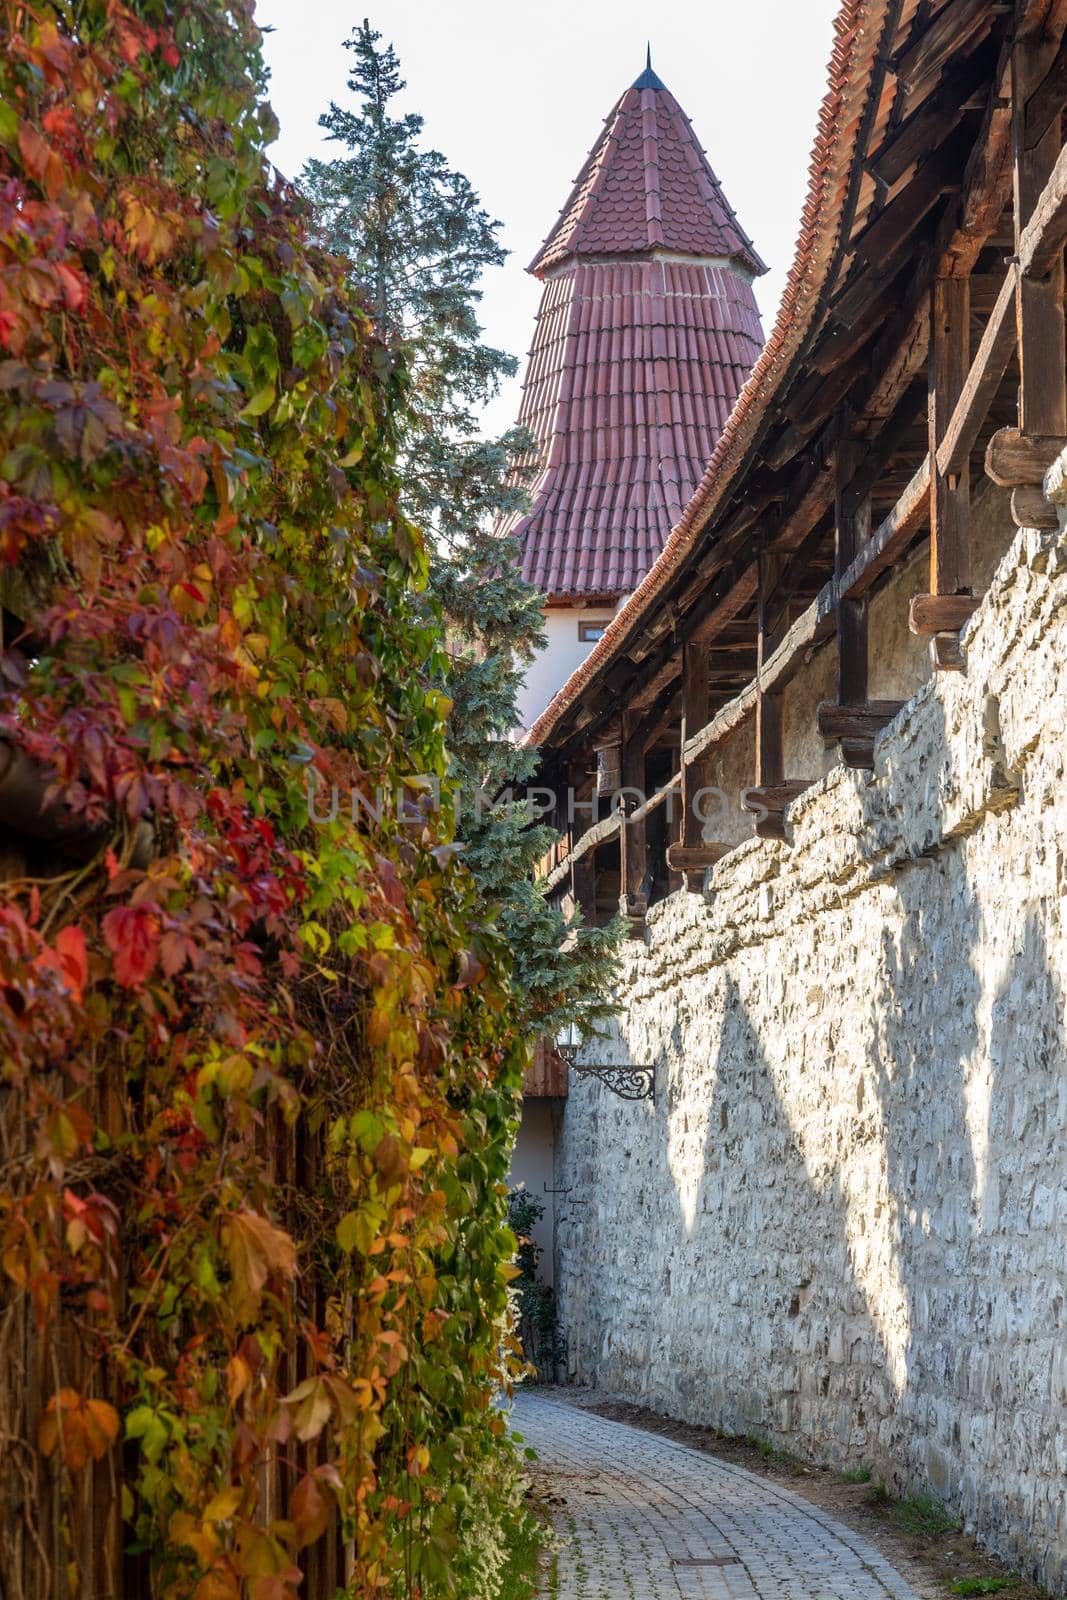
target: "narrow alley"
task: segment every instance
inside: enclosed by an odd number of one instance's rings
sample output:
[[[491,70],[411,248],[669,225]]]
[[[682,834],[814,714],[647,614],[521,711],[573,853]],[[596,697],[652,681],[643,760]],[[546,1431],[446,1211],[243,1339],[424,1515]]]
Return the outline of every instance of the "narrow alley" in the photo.
[[[594,1415],[562,1400],[535,1393],[517,1395],[513,1424],[538,1455],[537,1477],[549,1499],[558,1546],[555,1581],[545,1600],[888,1600],[923,1600],[867,1541],[783,1487],[663,1437]]]

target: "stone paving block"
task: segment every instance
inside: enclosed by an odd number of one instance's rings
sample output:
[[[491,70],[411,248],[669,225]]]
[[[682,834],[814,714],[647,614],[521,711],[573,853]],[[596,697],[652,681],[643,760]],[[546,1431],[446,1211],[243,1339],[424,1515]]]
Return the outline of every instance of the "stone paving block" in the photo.
[[[555,1398],[521,1391],[514,1404],[513,1426],[538,1453],[538,1471],[563,1503],[552,1508],[558,1542],[558,1585],[545,1600],[919,1600],[913,1589],[868,1542],[782,1487],[670,1440],[600,1417]]]

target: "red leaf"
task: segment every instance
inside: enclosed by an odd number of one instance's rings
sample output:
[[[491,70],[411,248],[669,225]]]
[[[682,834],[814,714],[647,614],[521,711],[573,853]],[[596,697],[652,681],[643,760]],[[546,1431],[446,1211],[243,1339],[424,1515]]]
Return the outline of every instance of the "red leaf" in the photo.
[[[144,983],[155,967],[159,955],[160,935],[158,920],[149,909],[140,907],[119,907],[108,913],[102,924],[105,941],[113,954],[115,975],[119,983],[125,987],[137,987]]]
[[[89,972],[84,933],[79,925],[69,925],[61,930],[56,939],[56,949],[64,982],[75,1000],[80,1003],[89,976]]]

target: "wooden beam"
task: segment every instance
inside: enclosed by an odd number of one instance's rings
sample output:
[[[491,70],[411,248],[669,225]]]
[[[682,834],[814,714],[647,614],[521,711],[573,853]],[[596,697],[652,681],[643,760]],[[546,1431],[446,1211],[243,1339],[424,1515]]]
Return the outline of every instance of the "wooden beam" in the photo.
[[[942,477],[959,476],[968,461],[981,427],[985,421],[1015,347],[1015,272],[1010,272],[1004,280],[978,346],[975,357],[937,449],[938,470]]]
[[[1042,253],[1048,257],[1045,271],[1040,277],[1018,272],[1016,305],[1020,374],[1019,422],[1022,432],[1046,436],[1067,433],[1067,363],[1065,356],[1064,290],[1065,284],[1062,248],[1051,247]],[[1012,55],[1012,142],[1016,256],[1020,257],[1025,229],[1040,208],[1062,152],[1062,113],[1052,116],[1044,133],[1028,148],[1025,110],[1030,96],[1041,86],[1056,56],[1055,44],[1043,36],[1017,38]]]
[[[758,837],[781,839],[785,837],[784,813],[790,804],[812,784],[810,779],[783,780],[775,784],[757,785],[743,792],[741,799],[742,809],[757,816],[755,831]]]
[[[903,50],[894,60],[893,71],[912,91],[921,82],[939,70],[950,57],[960,52],[965,42],[981,27],[990,25],[992,18],[991,0],[952,0],[921,30],[914,44]]]
[[[694,845],[686,846],[678,844],[671,845],[667,852],[667,860],[670,870],[686,876],[687,881],[695,875],[699,875],[702,887],[703,875],[706,869],[721,860],[734,846],[719,842],[702,842]]]
[[[870,500],[865,497],[857,502],[852,490],[852,482],[862,462],[864,451],[855,440],[843,440],[838,451],[836,465],[835,534],[835,577],[840,580],[870,536]],[[838,602],[837,634],[838,644],[837,697],[839,704],[854,704],[867,699],[868,660],[866,600],[845,598]]]
[[[926,102],[889,133],[868,166],[871,176],[891,187],[913,166],[944,142],[964,114],[964,109],[973,94],[986,85],[986,76],[979,72],[980,64],[971,56],[963,59],[958,69],[946,73],[935,99]]]
[[[623,745],[622,769],[624,797],[624,813],[621,824],[620,843],[620,912],[629,920],[631,936],[640,937],[649,900],[645,821],[643,812],[639,814],[645,792],[645,749],[630,736],[628,729]]]
[[[880,700],[857,704],[838,704],[826,701],[818,705],[816,717],[818,733],[826,740],[871,740],[900,710],[904,702],[895,700]]]
[[[1024,277],[1042,278],[1052,269],[1062,252],[1067,234],[1067,147],[1063,147],[1057,158],[1047,182],[1019,236],[1018,251],[1019,270]]]
[[[947,632],[958,632],[969,620],[980,602],[979,598],[970,595],[956,594],[934,595],[915,596],[910,603],[909,624],[911,633],[922,636],[930,636]]]
[[[1059,519],[1056,506],[1046,499],[1041,487],[1034,485],[1025,485],[1014,488],[1011,497],[1011,508],[1012,518],[1016,526],[1051,530],[1059,528]]]
[[[1038,146],[1052,124],[1062,113],[1067,97],[1067,42],[1061,39],[1057,53],[1045,75],[1032,90],[1023,108],[1023,143],[1025,149],[1032,150]]]
[[[1013,488],[1020,485],[1041,485],[1046,472],[1067,444],[1067,439],[1062,434],[1051,437],[1032,437],[1015,428],[1002,428],[992,435],[987,447],[985,461],[985,472],[997,485]]]
[[[931,364],[929,394],[929,458],[934,462],[964,388],[969,371],[969,285],[967,279],[942,278],[935,281],[931,304]],[[970,593],[969,488],[969,460],[954,473],[932,472],[931,490],[930,589],[935,596]]]
[[[706,786],[707,766],[705,759],[686,760],[685,748],[688,737],[708,723],[710,675],[708,646],[703,639],[688,641],[683,651],[681,783],[682,809],[679,846],[684,850],[696,847],[703,842],[703,819],[698,813],[695,801],[700,789]],[[694,873],[686,877],[686,888],[697,892],[702,886],[701,878]]]

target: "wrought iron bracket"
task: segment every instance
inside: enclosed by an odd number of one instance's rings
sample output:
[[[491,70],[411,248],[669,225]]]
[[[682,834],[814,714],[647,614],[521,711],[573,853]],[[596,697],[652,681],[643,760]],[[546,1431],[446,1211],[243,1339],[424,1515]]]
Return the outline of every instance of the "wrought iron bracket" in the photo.
[[[655,1104],[655,1065],[579,1065],[571,1062],[571,1070],[580,1075],[595,1078],[620,1098],[630,1101],[650,1100]]]

